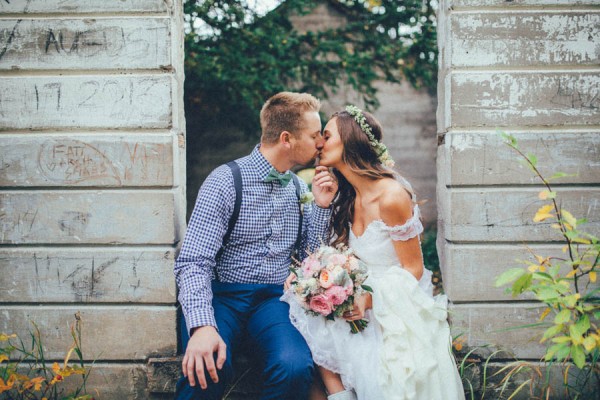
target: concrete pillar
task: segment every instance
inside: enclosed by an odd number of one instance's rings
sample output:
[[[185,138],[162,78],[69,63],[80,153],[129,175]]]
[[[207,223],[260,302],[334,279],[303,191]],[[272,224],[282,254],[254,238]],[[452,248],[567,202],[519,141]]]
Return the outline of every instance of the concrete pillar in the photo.
[[[542,186],[530,170],[518,162],[518,156],[503,143],[496,130],[513,134],[518,140],[521,148],[538,156],[540,170],[548,177],[559,171],[577,175],[556,181],[555,187],[563,207],[578,217],[588,219],[587,230],[597,235],[600,231],[600,134],[600,48],[598,44],[600,29],[600,11],[597,0],[520,0],[511,2],[499,0],[444,0],[440,2],[438,34],[440,57],[438,124],[438,205],[439,225],[438,242],[445,288],[453,304],[451,316],[455,333],[463,333],[469,346],[491,345],[487,351],[503,348],[521,359],[539,360],[546,350],[538,341],[542,331],[502,329],[538,321],[540,304],[521,297],[517,301],[493,285],[495,278],[505,269],[522,265],[516,259],[533,259],[525,248],[526,243],[541,254],[560,253],[560,239],[547,224],[535,224],[531,219],[543,202],[536,197]]]
[[[172,271],[175,248],[185,229],[185,125],[183,111],[183,13],[181,0],[108,0],[104,1],[60,0],[14,0],[0,3],[0,212],[1,219],[0,254],[0,331],[26,336],[32,320],[41,328],[47,359],[62,360],[71,343],[69,325],[78,311],[83,319],[83,352],[87,362],[96,361],[87,387],[97,389],[101,399],[148,398],[146,362],[150,356],[173,356],[177,352],[175,286]]]

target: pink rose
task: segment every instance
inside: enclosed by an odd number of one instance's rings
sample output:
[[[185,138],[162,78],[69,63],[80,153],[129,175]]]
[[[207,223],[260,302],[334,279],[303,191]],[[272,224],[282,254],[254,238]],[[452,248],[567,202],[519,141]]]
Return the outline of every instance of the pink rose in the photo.
[[[322,270],[319,276],[319,282],[321,286],[325,289],[326,289],[330,288],[333,284],[333,280],[334,276],[328,270],[324,269],[325,270]]]
[[[329,315],[333,310],[333,305],[328,298],[328,297],[323,294],[313,296],[310,300],[309,306],[312,311],[316,312],[325,316]]]
[[[347,257],[341,254],[334,254],[330,256],[328,260],[328,263],[333,265],[337,265],[341,266],[345,264],[347,260]]]
[[[333,286],[326,290],[324,294],[330,299],[331,303],[335,306],[342,304],[348,297],[348,295],[346,292],[345,288],[340,286]]]
[[[312,256],[308,256],[302,263],[302,272],[304,277],[308,277],[319,271],[321,268],[320,262],[315,258]]]

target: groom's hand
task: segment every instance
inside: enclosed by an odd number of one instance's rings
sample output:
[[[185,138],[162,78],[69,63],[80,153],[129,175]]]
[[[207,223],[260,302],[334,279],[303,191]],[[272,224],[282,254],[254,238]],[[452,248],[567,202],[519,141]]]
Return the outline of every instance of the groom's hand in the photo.
[[[182,363],[182,368],[184,376],[188,378],[191,387],[196,385],[195,374],[202,389],[207,389],[207,384],[205,374],[205,368],[213,382],[217,383],[219,379],[217,369],[221,369],[226,359],[226,345],[214,327],[210,326],[204,326],[195,329],[190,338]],[[217,358],[215,366],[213,353],[217,352]]]
[[[312,190],[315,200],[316,205],[322,208],[328,208],[333,200],[338,190],[338,183],[335,177],[326,166],[317,166],[315,170],[315,175],[312,181]]]

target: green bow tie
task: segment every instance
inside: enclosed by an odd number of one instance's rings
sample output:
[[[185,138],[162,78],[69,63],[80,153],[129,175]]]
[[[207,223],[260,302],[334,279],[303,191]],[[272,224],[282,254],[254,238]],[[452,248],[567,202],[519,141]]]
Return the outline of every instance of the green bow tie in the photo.
[[[283,174],[278,173],[274,168],[271,168],[271,169],[268,175],[265,179],[264,182],[268,182],[267,183],[275,181],[279,181],[282,187],[286,187],[292,178],[291,172],[287,172]]]

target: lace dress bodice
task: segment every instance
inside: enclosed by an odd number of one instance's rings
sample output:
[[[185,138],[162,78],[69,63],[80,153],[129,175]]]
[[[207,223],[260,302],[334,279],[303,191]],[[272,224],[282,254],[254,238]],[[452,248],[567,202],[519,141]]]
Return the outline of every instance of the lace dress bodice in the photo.
[[[413,215],[405,224],[392,227],[388,226],[381,220],[374,220],[368,225],[362,235],[356,237],[350,228],[350,235],[349,244],[357,256],[370,267],[376,267],[379,269],[387,269],[387,267],[400,264],[394,248],[392,240],[400,240],[405,241],[417,236],[423,232],[423,226],[421,222],[418,205],[415,205],[413,209]]]
[[[379,276],[389,271],[390,267],[402,267],[399,260],[392,241],[405,241],[418,236],[423,232],[423,226],[420,220],[420,212],[417,204],[413,209],[413,216],[403,224],[392,227],[388,226],[381,220],[374,220],[368,225],[362,235],[357,237],[350,228],[349,245],[354,251],[355,255],[361,259],[366,265],[369,271],[369,276]],[[432,274],[430,270],[424,269],[422,277],[419,282],[419,286],[429,295],[433,295],[433,285],[431,281]]]

